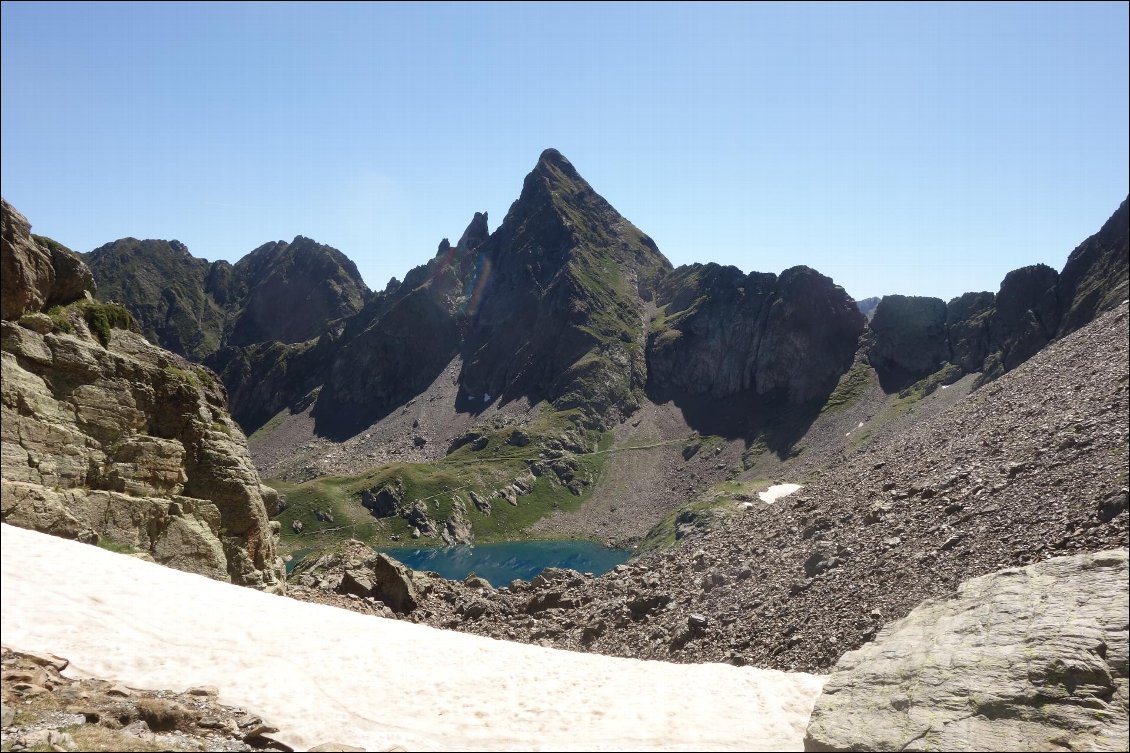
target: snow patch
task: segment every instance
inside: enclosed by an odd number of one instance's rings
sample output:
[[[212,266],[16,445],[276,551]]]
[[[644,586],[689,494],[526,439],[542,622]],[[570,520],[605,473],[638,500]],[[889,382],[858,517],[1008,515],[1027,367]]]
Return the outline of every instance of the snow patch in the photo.
[[[806,726],[824,677],[718,664],[686,665],[600,656],[494,640],[292,600],[166,568],[123,555],[3,524],[0,528],[0,622],[4,645],[19,650],[51,652],[71,660],[67,674],[98,676],[137,688],[182,690],[197,685],[217,685],[222,703],[240,706],[281,728],[280,737],[299,750],[334,740],[376,751],[396,746],[411,750],[802,750]],[[778,496],[800,487],[786,483],[771,488]]]
[[[803,487],[801,485],[792,483],[771,485],[767,490],[758,494],[759,498],[767,504],[772,504],[777,500],[793,493]]]

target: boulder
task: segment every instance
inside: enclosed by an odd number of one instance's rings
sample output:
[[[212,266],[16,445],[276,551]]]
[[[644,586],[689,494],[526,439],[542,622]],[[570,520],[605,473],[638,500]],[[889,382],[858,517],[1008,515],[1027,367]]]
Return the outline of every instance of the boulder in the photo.
[[[374,595],[394,611],[401,614],[409,613],[418,606],[419,601],[410,569],[387,555],[377,553],[373,559],[372,570],[377,582],[374,589]]]
[[[924,602],[907,616],[884,627],[874,641],[844,655],[835,666],[814,708],[805,739],[805,750],[1127,750],[1128,739],[1128,553],[1123,549],[1052,559],[1026,567],[1009,569],[963,582],[951,598]]]

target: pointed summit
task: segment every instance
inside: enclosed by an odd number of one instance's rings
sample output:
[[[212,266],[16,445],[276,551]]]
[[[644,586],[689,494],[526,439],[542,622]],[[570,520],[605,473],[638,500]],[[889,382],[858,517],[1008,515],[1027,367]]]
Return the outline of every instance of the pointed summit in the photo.
[[[489,237],[488,220],[487,213],[483,212],[476,212],[474,216],[457,243],[457,247],[462,250],[473,250],[483,243]]]

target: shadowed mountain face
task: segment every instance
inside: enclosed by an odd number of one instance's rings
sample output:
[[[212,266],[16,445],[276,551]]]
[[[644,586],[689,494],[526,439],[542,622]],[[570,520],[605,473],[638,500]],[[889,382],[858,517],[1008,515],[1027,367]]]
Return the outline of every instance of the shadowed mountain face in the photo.
[[[291,243],[279,241],[263,245],[234,265],[221,261],[212,262],[192,256],[180,241],[121,239],[82,256],[100,284],[100,298],[118,301],[131,310],[147,338],[181,355],[203,361],[225,345],[246,345],[269,342],[296,343],[320,336],[329,322],[356,313],[370,294],[353,263],[339,251],[300,236]]]
[[[506,401],[522,396],[537,400],[545,397],[561,409],[580,408],[597,423],[633,410],[646,381],[644,350],[645,299],[649,299],[656,279],[671,267],[651,239],[622,217],[580,177],[571,164],[555,150],[545,151],[499,229],[481,247],[484,271],[481,298],[469,302],[467,334],[463,344],[464,365],[460,379],[460,399],[470,410],[495,398]]]

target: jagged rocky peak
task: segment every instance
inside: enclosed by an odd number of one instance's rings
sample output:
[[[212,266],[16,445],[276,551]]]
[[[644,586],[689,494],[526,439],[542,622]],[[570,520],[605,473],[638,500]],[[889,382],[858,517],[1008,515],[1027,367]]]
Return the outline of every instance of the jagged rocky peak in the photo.
[[[210,371],[151,344],[132,330],[132,318],[121,305],[97,302],[88,296],[91,275],[77,255],[58,247],[49,255],[30,232],[29,223],[4,202],[1,259],[4,271],[4,319],[0,324],[2,447],[0,520],[56,535],[123,548],[176,568],[273,591],[285,589],[283,562],[276,554],[277,529],[267,517],[280,505],[277,492],[261,485],[246,448],[246,440],[228,413],[225,391]],[[51,262],[49,275],[41,266]]]
[[[643,296],[650,296],[657,278],[671,267],[652,240],[619,214],[579,174],[558,151],[550,149],[543,152],[501,225],[480,248],[489,266],[489,279],[481,280],[481,295],[474,303],[463,348],[462,397],[469,407],[489,394],[506,400],[520,396],[549,400],[561,407],[580,407],[611,418],[634,408],[647,376],[643,354]]]
[[[1097,233],[1074,249],[1061,273],[1044,264],[1029,265],[1007,273],[995,295],[989,292],[966,293],[945,304],[935,298],[888,296],[879,302],[871,326],[873,336],[868,355],[886,390],[900,390],[925,377],[950,383],[965,374],[981,372],[974,386],[980,386],[1019,366],[1054,340],[1071,333],[1127,298],[1130,237],[1127,204],[1125,200]]]
[[[456,244],[458,248],[466,250],[473,250],[477,248],[489,238],[488,219],[487,212],[476,212],[473,218]]]

